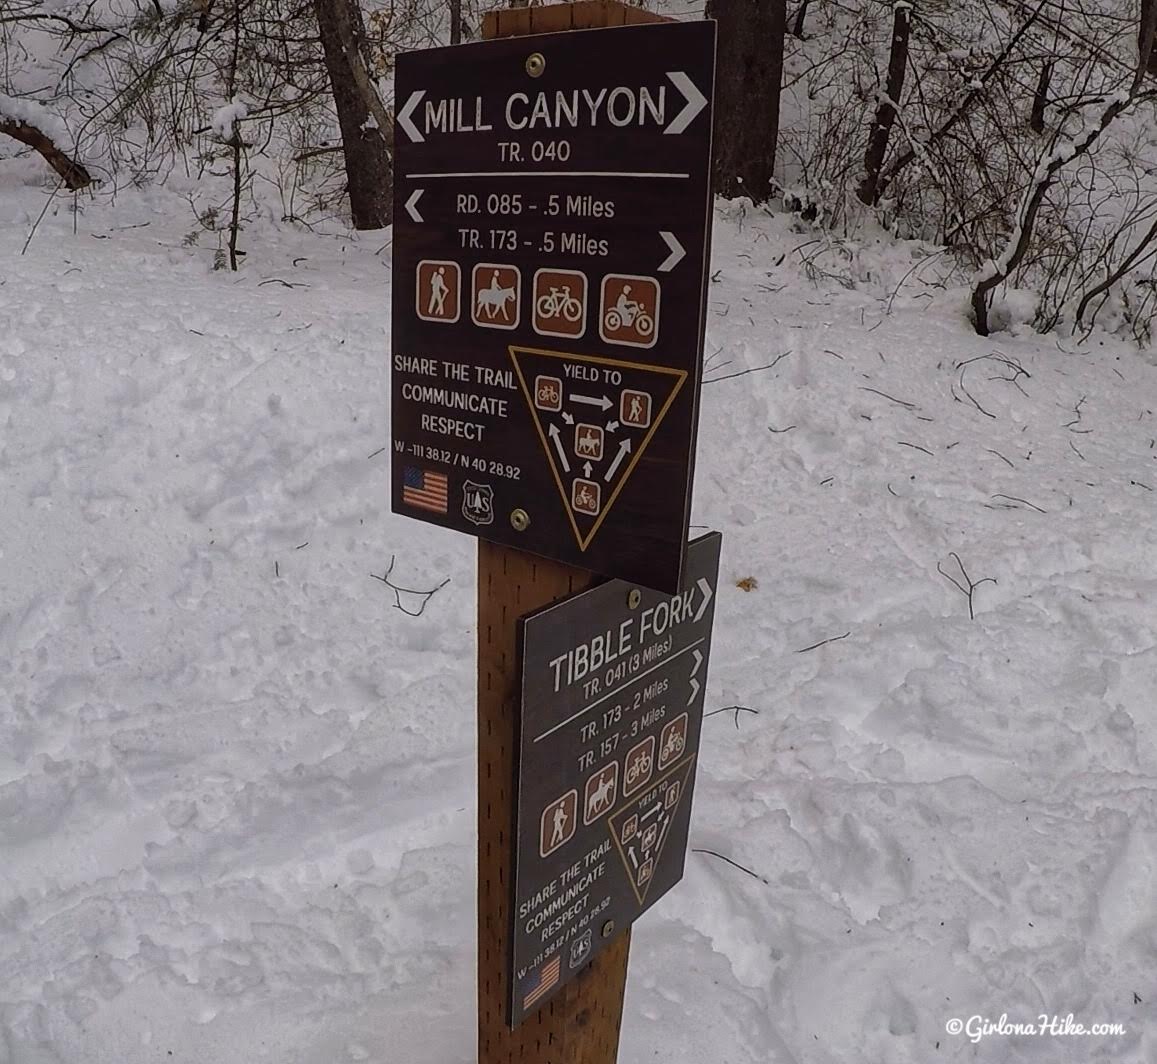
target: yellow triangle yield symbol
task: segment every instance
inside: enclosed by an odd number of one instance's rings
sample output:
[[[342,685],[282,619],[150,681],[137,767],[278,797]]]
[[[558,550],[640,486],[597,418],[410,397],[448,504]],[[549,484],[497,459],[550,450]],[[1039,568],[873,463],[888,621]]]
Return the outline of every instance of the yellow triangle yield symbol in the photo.
[[[687,378],[687,371],[614,359],[516,346],[508,347],[527,404],[580,550],[585,551],[596,535]]]
[[[644,904],[650,886],[658,876],[660,858],[666,843],[672,833],[675,815],[686,791],[694,757],[692,753],[653,784],[645,788],[641,796],[619,808],[607,820],[608,828],[626,870],[628,879],[640,905]]]

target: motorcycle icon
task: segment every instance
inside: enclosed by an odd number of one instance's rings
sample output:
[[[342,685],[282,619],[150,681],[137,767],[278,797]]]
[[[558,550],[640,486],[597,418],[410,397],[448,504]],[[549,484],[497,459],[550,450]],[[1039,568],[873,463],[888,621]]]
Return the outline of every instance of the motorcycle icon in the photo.
[[[622,329],[633,330],[641,338],[645,339],[650,336],[654,329],[654,320],[647,312],[644,305],[638,301],[630,298],[633,287],[629,284],[624,284],[616,301],[605,311],[603,323],[606,333],[614,333]]]

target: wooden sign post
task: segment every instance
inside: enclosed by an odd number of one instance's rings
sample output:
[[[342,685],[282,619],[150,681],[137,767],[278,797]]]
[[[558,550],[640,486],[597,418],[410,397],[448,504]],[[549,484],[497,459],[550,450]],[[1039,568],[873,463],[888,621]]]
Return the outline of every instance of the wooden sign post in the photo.
[[[517,745],[516,718],[519,704],[517,618],[589,587],[598,575],[479,539],[478,546],[478,981],[478,1064],[616,1064],[631,937],[629,928],[576,980],[514,1031],[507,1025],[509,929],[514,852],[514,780]],[[497,10],[484,17],[484,39],[662,21],[661,16],[612,0],[589,0],[581,3]]]
[[[479,539],[478,550],[478,1064],[616,1064],[631,937],[629,928],[577,979],[514,1031],[507,1025],[509,931],[511,888],[515,848],[513,839],[516,718],[519,704],[517,618],[589,587],[597,578],[596,574]],[[661,16],[612,0],[591,0],[579,3],[495,11],[486,16],[482,32],[485,39],[660,21]]]
[[[668,776],[690,764],[663,762],[668,771],[652,783],[637,742],[624,801],[647,803],[635,822],[650,818],[638,842],[624,824],[616,837],[640,864],[637,874],[615,871],[617,889],[635,892],[638,904],[614,906],[606,880],[600,898],[571,901],[582,861],[610,852],[619,761],[587,765],[593,751],[568,751],[554,762],[581,773],[599,801],[583,802],[584,829],[599,819],[604,838],[592,848],[589,831],[578,832],[578,789],[523,817],[544,821],[549,812],[555,835],[521,839],[527,868],[539,877],[553,871],[518,907],[524,934],[520,970],[513,970],[519,772],[529,762],[521,753],[520,620],[611,576],[638,586],[629,593],[637,606],[645,588],[669,597],[654,607],[684,621],[695,592],[685,587],[709,249],[711,123],[716,37],[712,23],[677,23],[616,0],[502,9],[485,16],[483,36],[488,43],[399,54],[396,77],[392,362],[392,498],[395,513],[478,536],[478,1011],[480,1064],[615,1064],[624,997],[631,922],[682,871],[669,855],[660,875],[661,839],[684,834],[690,776],[677,787]],[[664,665],[642,655],[667,653],[674,643],[639,648],[629,672],[588,680],[576,714]],[[701,680],[694,673],[682,731],[661,723],[663,706],[631,725],[653,729],[640,742],[654,746],[664,734],[671,750],[698,735],[690,725]],[[703,652],[689,646],[684,660],[697,670]]]

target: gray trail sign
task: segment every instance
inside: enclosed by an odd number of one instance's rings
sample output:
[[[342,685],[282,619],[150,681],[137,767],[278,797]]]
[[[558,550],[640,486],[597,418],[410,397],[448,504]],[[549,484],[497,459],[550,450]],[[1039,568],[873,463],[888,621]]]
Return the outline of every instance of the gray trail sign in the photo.
[[[610,581],[521,620],[522,709],[519,727],[509,1021],[514,1027],[587,966],[604,946],[682,878],[703,708],[722,536],[713,532],[689,544],[684,590],[672,595],[639,591],[627,582]]]
[[[541,35],[401,54],[397,59],[392,347],[393,511],[595,571],[669,591],[679,587],[687,535],[701,374],[705,282],[710,240],[711,99],[715,57],[714,22],[656,24]]]

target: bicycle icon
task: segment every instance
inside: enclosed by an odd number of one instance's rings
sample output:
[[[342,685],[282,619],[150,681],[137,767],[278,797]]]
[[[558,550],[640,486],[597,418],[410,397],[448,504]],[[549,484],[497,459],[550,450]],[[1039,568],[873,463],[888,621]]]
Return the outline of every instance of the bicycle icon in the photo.
[[[625,759],[624,788],[624,796],[628,796],[641,787],[650,779],[654,765],[656,739],[653,735],[639,743],[629,751]]]
[[[628,784],[635,784],[640,778],[644,778],[650,775],[651,765],[651,760],[649,756],[642,754],[635,759],[628,768],[627,775],[627,780]]]
[[[533,328],[540,335],[574,339],[582,336],[586,329],[587,277],[581,272],[558,269],[541,269],[535,272],[533,287]]]
[[[536,313],[541,319],[562,318],[571,323],[576,323],[581,319],[583,307],[579,300],[573,297],[569,285],[564,285],[560,287],[551,287],[549,293],[540,297],[536,304]]]
[[[556,377],[544,375],[538,375],[535,382],[535,405],[538,409],[554,412],[560,411],[562,406],[562,380]]]

